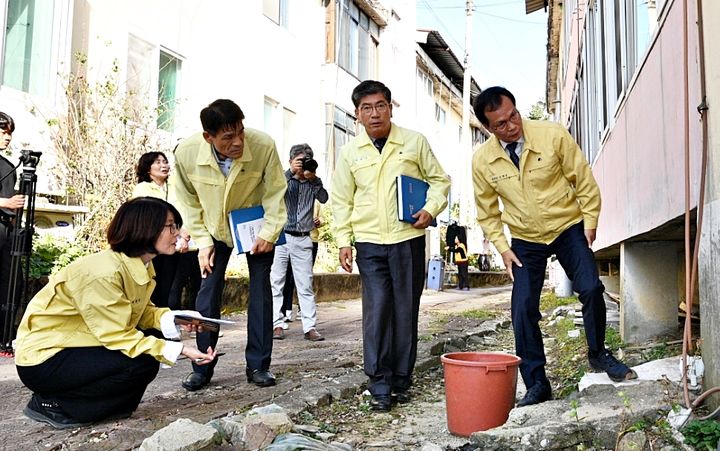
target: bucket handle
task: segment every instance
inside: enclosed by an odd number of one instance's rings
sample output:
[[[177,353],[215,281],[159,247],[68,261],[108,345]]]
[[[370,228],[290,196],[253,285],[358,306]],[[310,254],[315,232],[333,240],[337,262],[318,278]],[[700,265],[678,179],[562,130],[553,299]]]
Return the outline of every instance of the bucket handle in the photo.
[[[485,366],[486,375],[490,372],[507,372],[508,366],[507,364],[493,365],[489,364]]]

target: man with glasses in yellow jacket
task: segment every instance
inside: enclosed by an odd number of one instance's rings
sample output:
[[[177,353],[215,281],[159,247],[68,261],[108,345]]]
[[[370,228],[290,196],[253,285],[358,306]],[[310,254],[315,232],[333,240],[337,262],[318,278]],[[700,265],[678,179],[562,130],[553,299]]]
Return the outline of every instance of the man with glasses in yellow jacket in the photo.
[[[379,81],[366,80],[353,89],[352,100],[356,109],[355,113],[364,130],[341,149],[333,178],[332,203],[341,266],[348,272],[352,271],[352,244],[356,249],[358,266],[362,280],[363,337],[364,369],[369,379],[369,390],[372,395],[371,406],[374,410],[389,411],[393,400],[406,403],[417,352],[417,327],[420,299],[424,285],[425,265],[425,229],[446,206],[450,182],[423,135],[391,123],[392,112],[391,91]],[[429,182],[425,206],[413,216],[416,220],[414,225],[398,220],[396,196],[396,178],[401,174]]]
[[[551,388],[545,372],[546,361],[539,323],[540,318],[539,303],[548,258],[554,253],[571,280],[581,302],[590,364],[595,370],[604,371],[615,381],[637,378],[635,372],[619,361],[605,347],[606,313],[603,295],[604,287],[600,280],[591,247],[595,238],[601,203],[600,192],[589,165],[575,140],[560,124],[548,121],[523,120],[516,108],[514,95],[502,87],[490,87],[475,98],[473,105],[476,117],[495,135],[478,147],[473,156],[472,169],[478,220],[487,238],[495,245],[513,282],[511,309],[517,356],[522,358],[520,372],[528,391],[518,406],[533,405],[552,398]],[[503,223],[509,227],[512,237],[511,246],[503,234]],[[504,209],[499,208],[501,198]]]
[[[264,224],[253,246],[246,256],[250,272],[249,295],[247,314],[246,376],[248,382],[262,387],[274,385],[276,380],[269,370],[272,350],[272,328],[273,320],[270,272],[274,255],[274,246],[287,219],[284,197],[287,185],[274,141],[264,132],[243,127],[244,115],[238,105],[228,99],[218,99],[200,112],[203,130],[180,143],[176,151],[176,195],[182,211],[186,216],[186,227],[199,249],[198,257],[202,280],[195,307],[205,317],[220,318],[225,272],[233,247],[228,215],[232,210],[260,205],[264,208]],[[193,363],[193,370],[181,384],[191,392],[205,387],[211,380],[217,360],[208,365],[202,366]],[[218,332],[197,333],[197,344],[199,349],[215,348],[218,338]]]

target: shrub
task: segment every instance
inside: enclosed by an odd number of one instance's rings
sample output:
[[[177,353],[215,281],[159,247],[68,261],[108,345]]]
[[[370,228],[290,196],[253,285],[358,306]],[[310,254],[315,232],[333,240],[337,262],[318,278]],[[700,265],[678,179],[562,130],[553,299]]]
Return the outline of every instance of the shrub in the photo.
[[[29,278],[35,278],[50,275],[56,272],[78,258],[88,253],[87,250],[70,241],[47,234],[42,236],[35,235],[33,241],[33,250],[30,259],[30,269]]]

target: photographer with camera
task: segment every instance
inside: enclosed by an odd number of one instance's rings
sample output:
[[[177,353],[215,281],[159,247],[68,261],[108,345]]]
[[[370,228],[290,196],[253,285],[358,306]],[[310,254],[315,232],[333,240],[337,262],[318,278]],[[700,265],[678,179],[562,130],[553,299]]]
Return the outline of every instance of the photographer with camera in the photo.
[[[12,260],[11,254],[12,242],[12,235],[15,225],[16,210],[24,207],[25,201],[25,196],[21,194],[16,194],[15,187],[17,180],[16,167],[3,156],[10,144],[15,127],[14,120],[7,113],[0,112],[0,321],[14,321],[13,315],[8,315],[8,309],[11,304],[8,292],[11,284]],[[7,328],[8,324],[3,324],[3,331]]]
[[[288,272],[288,261],[291,268],[298,297],[305,340],[320,341],[325,339],[316,329],[316,306],[313,288],[313,244],[310,233],[314,226],[314,203],[316,199],[321,203],[327,202],[329,196],[316,172],[318,164],[313,158],[313,152],[308,144],[299,144],[291,147],[289,154],[290,158],[290,167],[285,173],[288,185],[285,195],[285,203],[287,210],[287,221],[284,228],[287,244],[276,248],[270,278],[272,287],[274,324],[273,329],[273,339],[284,339],[284,330],[287,326],[282,311],[284,289]]]

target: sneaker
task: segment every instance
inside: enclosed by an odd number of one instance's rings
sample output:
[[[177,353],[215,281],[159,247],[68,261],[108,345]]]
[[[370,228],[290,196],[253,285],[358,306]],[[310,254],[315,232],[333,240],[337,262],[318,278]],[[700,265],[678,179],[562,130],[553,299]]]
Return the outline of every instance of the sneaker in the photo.
[[[528,390],[523,398],[517,402],[517,407],[521,407],[538,404],[552,399],[552,391],[549,382],[545,381],[541,381],[536,383]]]
[[[605,349],[596,356],[594,357],[588,356],[589,363],[593,370],[606,372],[610,379],[615,382],[620,382],[628,380],[637,379],[637,373],[626,365],[615,358],[609,350]]]
[[[23,412],[27,417],[36,421],[45,423],[50,425],[57,429],[66,429],[83,427],[92,424],[91,422],[82,423],[70,417],[62,410],[57,402],[45,400],[34,393]]]

